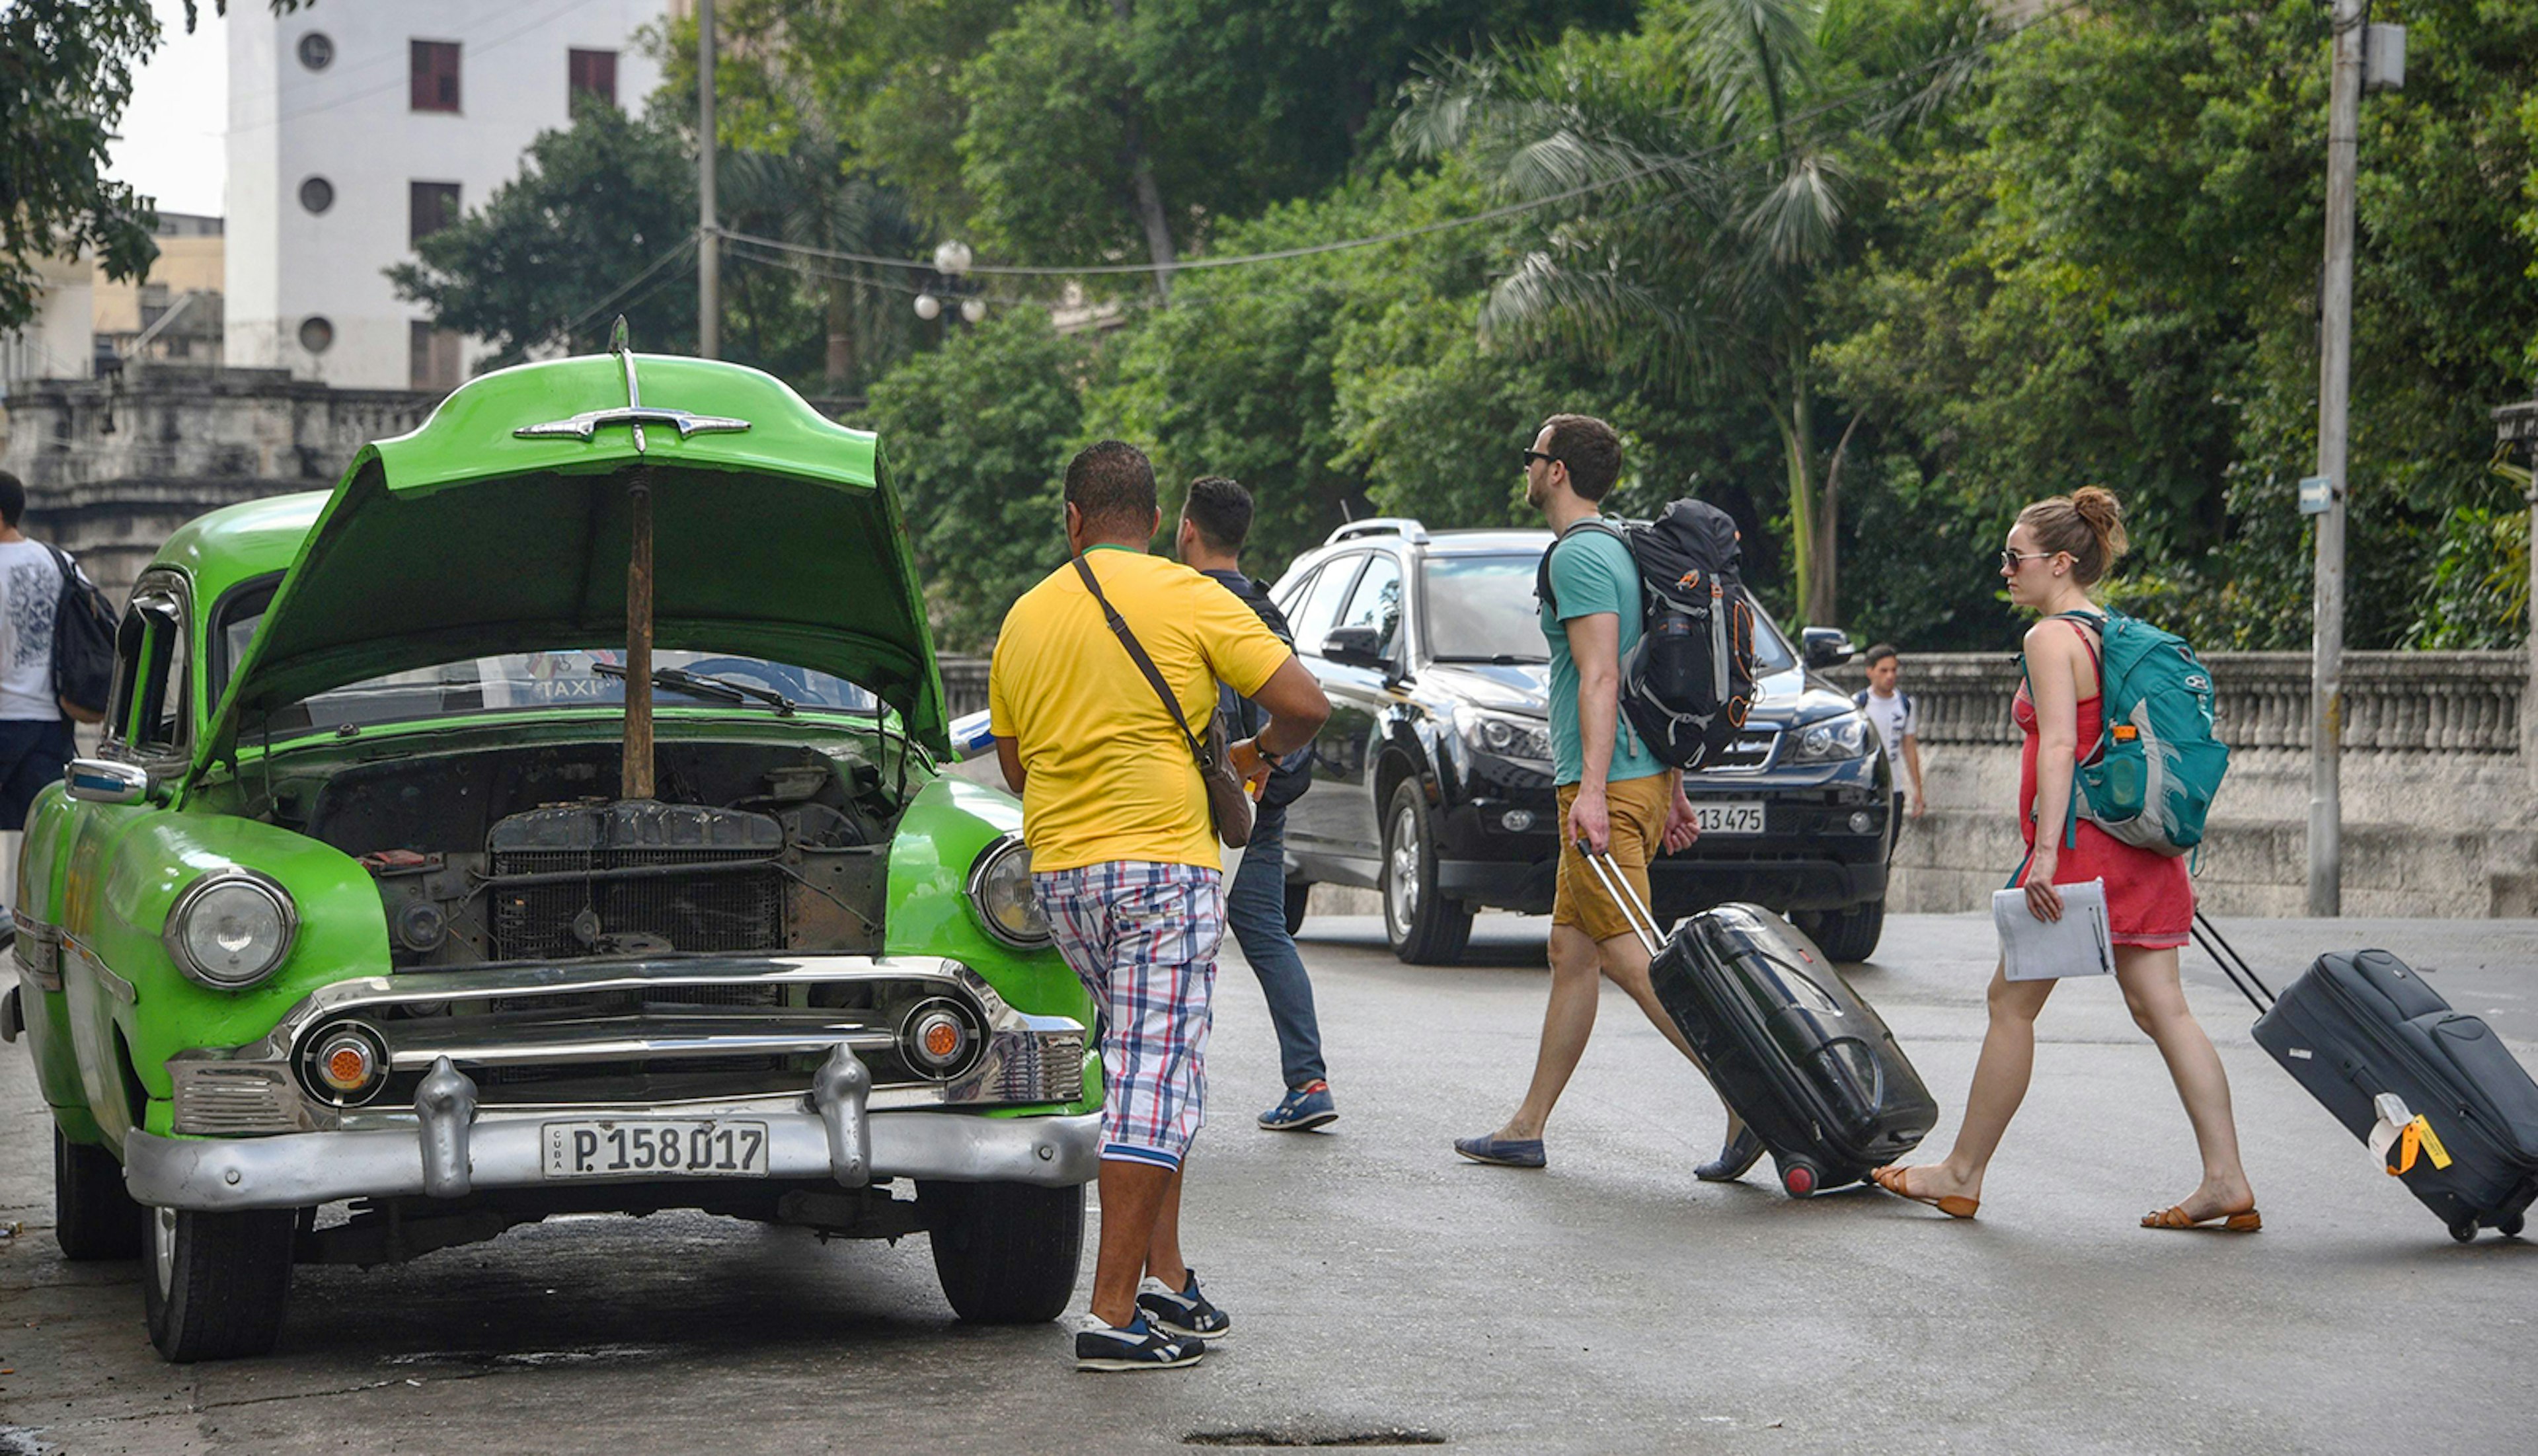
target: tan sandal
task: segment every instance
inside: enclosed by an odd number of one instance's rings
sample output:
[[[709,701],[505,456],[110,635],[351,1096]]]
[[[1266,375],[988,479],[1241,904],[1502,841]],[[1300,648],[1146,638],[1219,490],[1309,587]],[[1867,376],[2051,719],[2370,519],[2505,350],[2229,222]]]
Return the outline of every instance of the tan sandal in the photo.
[[[2147,1228],[2240,1233],[2260,1232],[2262,1225],[2261,1216],[2254,1207],[2237,1213],[2218,1213],[2199,1220],[2187,1215],[2181,1204],[2143,1217],[2140,1226]]]
[[[1897,1165],[1888,1165],[1871,1170],[1869,1177],[1881,1189],[1898,1196],[1933,1207],[1953,1219],[1971,1221],[1975,1218],[1979,1203],[1978,1199],[1958,1195],[1932,1195],[1912,1192],[1905,1181],[1909,1168]]]

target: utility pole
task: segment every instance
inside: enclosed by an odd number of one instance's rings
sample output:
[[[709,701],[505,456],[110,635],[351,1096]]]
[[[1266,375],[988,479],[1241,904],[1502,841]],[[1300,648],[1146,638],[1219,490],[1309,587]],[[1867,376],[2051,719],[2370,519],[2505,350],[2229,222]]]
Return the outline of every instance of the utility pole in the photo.
[[[2308,823],[2308,914],[2321,917],[2339,916],[2341,877],[2340,751],[2344,720],[2341,673],[2343,646],[2347,502],[2350,492],[2347,431],[2349,399],[2359,119],[2369,0],[2333,0],[2330,107],[2327,153],[2326,236],[2321,296],[2319,409],[2317,470],[2330,496],[2315,525],[2311,782]]]
[[[717,135],[715,105],[716,41],[713,0],[698,0],[700,138],[699,180],[699,354],[705,359],[719,358],[719,244],[716,196]]]

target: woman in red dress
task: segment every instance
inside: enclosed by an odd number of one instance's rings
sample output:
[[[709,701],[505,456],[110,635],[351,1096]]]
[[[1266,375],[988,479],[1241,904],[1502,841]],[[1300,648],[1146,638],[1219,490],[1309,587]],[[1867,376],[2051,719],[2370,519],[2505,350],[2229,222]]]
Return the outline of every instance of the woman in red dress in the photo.
[[[2088,488],[2027,506],[2008,537],[2000,567],[2013,603],[2042,616],[2025,634],[2026,683],[2015,699],[2014,718],[2025,733],[2020,798],[2028,857],[2013,876],[2037,917],[2055,921],[2063,911],[2056,885],[2104,879],[2118,981],[2134,1020],[2159,1045],[2194,1129],[2204,1167],[2202,1180],[2181,1202],[2141,1220],[2144,1227],[2254,1231],[2261,1223],[2238,1153],[2226,1075],[2213,1045],[2188,1009],[2179,980],[2178,950],[2189,938],[2194,901],[2185,860],[2118,842],[2083,820],[2064,846],[2076,763],[2099,743],[2102,721],[2099,634],[2090,625],[2060,614],[2098,612],[2087,592],[2127,545],[2118,503],[2106,490]],[[2030,1085],[2037,1019],[2056,981],[2011,981],[1997,968],[1988,991],[1989,1024],[1955,1145],[1941,1163],[1875,1169],[1878,1186],[1966,1220],[1975,1217],[1987,1164]]]

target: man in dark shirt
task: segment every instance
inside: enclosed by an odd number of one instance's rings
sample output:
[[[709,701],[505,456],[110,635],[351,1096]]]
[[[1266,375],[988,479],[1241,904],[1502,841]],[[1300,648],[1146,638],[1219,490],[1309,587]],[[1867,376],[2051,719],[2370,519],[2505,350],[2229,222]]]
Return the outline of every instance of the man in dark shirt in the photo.
[[[1229,925],[1261,985],[1280,1044],[1286,1096],[1255,1120],[1266,1131],[1307,1131],[1333,1122],[1338,1115],[1327,1084],[1309,979],[1287,924],[1283,845],[1285,808],[1309,785],[1309,746],[1278,764],[1261,794],[1251,834],[1227,894]],[[1250,494],[1233,479],[1210,476],[1192,482],[1176,533],[1176,552],[1183,563],[1215,579],[1248,605],[1281,639],[1293,644],[1292,629],[1264,584],[1240,572],[1238,557],[1254,512]],[[1248,735],[1263,711],[1223,687],[1221,694],[1237,735]]]

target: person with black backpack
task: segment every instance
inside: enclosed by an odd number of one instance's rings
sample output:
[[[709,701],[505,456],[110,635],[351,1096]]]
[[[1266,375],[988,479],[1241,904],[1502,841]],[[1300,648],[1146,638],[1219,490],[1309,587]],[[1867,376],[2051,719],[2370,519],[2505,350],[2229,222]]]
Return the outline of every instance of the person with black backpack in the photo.
[[[1700,1061],[1650,986],[1649,956],[1623,908],[1590,872],[1580,846],[1610,859],[1645,904],[1649,861],[1692,844],[1700,831],[1681,783],[1682,765],[1703,755],[1710,717],[1741,720],[1743,706],[1727,707],[1738,680],[1733,625],[1743,610],[1741,586],[1685,563],[1665,575],[1658,627],[1650,631],[1639,543],[1601,514],[1600,504],[1621,474],[1621,438],[1609,424],[1589,416],[1553,415],[1524,453],[1527,499],[1558,533],[1542,567],[1540,623],[1552,659],[1549,700],[1561,834],[1549,953],[1552,986],[1532,1080],[1519,1109],[1494,1133],[1455,1140],[1455,1152],[1482,1164],[1536,1168],[1547,1165],[1542,1130],[1590,1038],[1603,977],[1622,987],[1688,1060]],[[1695,1174],[1713,1181],[1740,1177],[1765,1151],[1730,1110],[1723,1151]],[[1667,514],[1691,522],[1709,535],[1708,507],[1683,500]],[[1695,545],[1670,533],[1652,546],[1667,551]],[[1750,647],[1743,656],[1741,682],[1751,699]],[[1695,676],[1704,700],[1692,701]]]
[[[1286,809],[1310,786],[1309,744],[1277,762],[1260,793],[1249,837],[1227,891],[1227,923],[1262,989],[1280,1047],[1285,1096],[1254,1120],[1263,1131],[1309,1132],[1336,1120],[1339,1115],[1329,1089],[1310,981],[1287,923],[1283,843]],[[1228,588],[1292,649],[1294,638],[1289,623],[1264,584],[1240,571],[1239,555],[1254,513],[1250,494],[1235,480],[1211,475],[1191,482],[1176,532],[1175,549],[1180,562]],[[1221,684],[1221,706],[1238,735],[1255,736],[1270,716],[1262,707]]]
[[[61,778],[76,752],[71,719],[94,722],[102,719],[103,690],[111,665],[111,622],[98,623],[103,598],[62,551],[28,538],[20,528],[27,501],[25,486],[15,475],[0,471],[0,829],[9,836],[9,883],[0,887],[0,898],[14,894],[16,835],[23,830],[33,800],[45,786]],[[67,665],[89,669],[75,681],[65,684],[62,670]],[[105,672],[94,670],[99,643],[103,643]],[[62,650],[74,635],[81,650],[75,655]],[[77,614],[64,632],[64,614]]]

